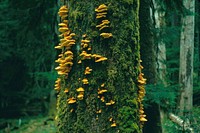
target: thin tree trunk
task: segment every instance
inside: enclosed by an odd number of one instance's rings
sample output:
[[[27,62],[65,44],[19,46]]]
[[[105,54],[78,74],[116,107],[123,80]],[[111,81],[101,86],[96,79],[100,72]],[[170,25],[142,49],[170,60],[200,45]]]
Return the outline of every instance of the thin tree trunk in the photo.
[[[114,133],[118,132],[127,133],[141,133],[143,124],[146,120],[143,111],[143,106],[141,102],[145,93],[144,87],[145,79],[142,77],[140,61],[139,42],[139,19],[138,15],[139,7],[139,0],[130,1],[118,0],[120,1],[112,0],[93,1],[87,0],[80,1],[66,1],[65,3],[68,8],[68,22],[61,20],[63,22],[59,25],[64,25],[68,24],[68,27],[64,29],[60,29],[60,31],[65,30],[69,28],[71,33],[73,45],[65,49],[70,49],[67,53],[63,47],[62,49],[64,54],[59,56],[66,59],[65,54],[73,54],[73,59],[68,60],[71,67],[68,66],[67,74],[60,71],[57,73],[62,74],[57,81],[56,88],[59,92],[58,99],[58,112],[57,119],[59,132],[64,133]],[[62,58],[61,61],[57,60],[62,66]],[[55,48],[61,48],[60,44]],[[103,9],[103,14],[97,12],[101,12]]]
[[[165,32],[164,30],[166,26],[165,13],[166,12],[161,10],[161,6],[154,0],[153,0],[154,8],[155,26],[156,30],[157,28],[157,32],[156,39],[158,40],[157,45],[157,66],[158,84],[164,84],[162,85],[167,86],[166,75],[166,46],[164,41],[163,40],[163,33]],[[167,133],[166,132],[163,127],[164,119],[166,118],[166,114],[165,113],[162,109],[163,108],[159,107],[160,109],[159,113],[160,113],[160,122],[162,130],[161,132],[163,133]]]
[[[180,114],[183,115],[189,115],[191,112],[193,104],[193,62],[194,44],[194,23],[195,25],[194,17],[195,17],[193,13],[195,12],[195,1],[193,0],[184,0],[183,2],[184,6],[192,13],[189,15],[187,15],[182,18],[182,30],[181,34],[180,51],[180,67],[179,76],[180,92],[181,90],[180,97]]]

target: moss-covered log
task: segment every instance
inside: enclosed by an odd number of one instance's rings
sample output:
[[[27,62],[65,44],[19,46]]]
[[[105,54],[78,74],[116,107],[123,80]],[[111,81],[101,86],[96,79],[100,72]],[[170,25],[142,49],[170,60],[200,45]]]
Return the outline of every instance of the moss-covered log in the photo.
[[[97,1],[85,0],[63,1],[64,7],[62,4],[59,13],[61,17],[60,29],[59,30],[62,34],[60,35],[61,39],[60,45],[56,46],[61,52],[57,61],[59,65],[57,68],[59,76],[55,86],[58,91],[58,114],[56,118],[58,122],[58,130],[62,133],[114,133],[118,132],[125,133],[142,133],[142,122],[146,121],[143,110],[143,106],[141,102],[145,93],[144,87],[145,81],[141,72],[140,58],[139,29],[139,19],[138,15],[139,9],[139,0],[103,0]],[[62,68],[64,64],[68,68]]]

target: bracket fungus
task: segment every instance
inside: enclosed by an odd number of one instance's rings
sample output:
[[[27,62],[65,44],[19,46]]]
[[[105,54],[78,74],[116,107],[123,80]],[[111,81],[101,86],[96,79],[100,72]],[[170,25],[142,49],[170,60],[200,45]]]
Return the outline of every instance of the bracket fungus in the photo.
[[[114,121],[111,125],[111,127],[116,127],[117,126],[115,122]]]
[[[104,38],[108,38],[112,37],[112,33],[101,33],[100,36],[102,36]]]
[[[71,104],[76,103],[76,100],[73,96],[71,99],[70,97],[67,101],[68,104]]]
[[[88,81],[89,80],[85,78],[82,80],[83,84],[85,84],[85,85],[89,83]]]
[[[108,9],[106,5],[104,4],[102,4],[97,8],[94,10],[97,12],[96,16],[97,20],[99,18],[106,17],[107,11]]]
[[[91,74],[92,69],[89,68],[91,67],[86,67],[84,74],[86,75]]]
[[[85,91],[84,88],[80,87],[79,88],[75,90],[78,92],[84,92]]]

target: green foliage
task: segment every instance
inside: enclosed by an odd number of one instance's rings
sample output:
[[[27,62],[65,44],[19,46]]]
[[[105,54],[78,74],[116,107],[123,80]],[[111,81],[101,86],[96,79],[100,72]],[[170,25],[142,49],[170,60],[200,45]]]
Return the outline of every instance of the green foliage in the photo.
[[[147,107],[153,103],[157,103],[159,105],[163,108],[167,110],[171,107],[172,108],[174,108],[176,105],[176,101],[175,103],[177,95],[177,94],[176,90],[177,86],[172,86],[166,87],[162,84],[158,85],[146,85],[146,89],[147,93],[145,99],[145,104]]]
[[[8,105],[14,105],[15,97],[19,97],[23,98],[20,101],[23,105],[25,101],[28,101],[35,98],[39,98],[46,97],[49,93],[53,85],[52,69],[53,67],[55,55],[54,46],[57,41],[57,37],[55,35],[55,21],[57,16],[56,11],[56,1],[41,0],[27,1],[22,1],[7,0],[3,1],[0,1],[0,20],[1,18],[0,26],[3,27],[0,32],[0,71],[2,79],[6,79],[0,81],[0,96],[4,95],[4,99],[7,99]],[[10,94],[16,91],[17,96],[11,96]],[[41,73],[45,73],[46,79],[41,77]],[[9,71],[3,71],[7,69]],[[5,102],[2,99],[1,102]],[[5,94],[4,92],[8,92]]]

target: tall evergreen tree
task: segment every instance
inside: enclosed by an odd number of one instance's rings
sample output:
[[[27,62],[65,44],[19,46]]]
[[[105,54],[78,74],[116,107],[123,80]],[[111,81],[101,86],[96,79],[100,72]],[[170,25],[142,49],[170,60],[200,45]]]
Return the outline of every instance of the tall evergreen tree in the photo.
[[[60,65],[56,69],[58,72],[59,77],[56,81],[55,88],[59,92],[58,97],[58,114],[56,118],[58,122],[58,128],[59,132],[68,133],[74,132],[81,133],[111,133],[120,132],[129,133],[133,132],[138,133],[142,133],[142,126],[145,120],[142,101],[145,93],[144,86],[146,80],[143,77],[140,55],[139,32],[139,18],[138,14],[139,10],[139,0],[121,0],[117,1],[113,0],[108,0],[96,1],[85,0],[81,1],[64,1],[64,5],[61,5],[59,12],[61,19],[60,28],[59,28],[61,40],[59,45],[54,48],[60,49],[61,54],[58,55],[59,58],[55,61]]]

